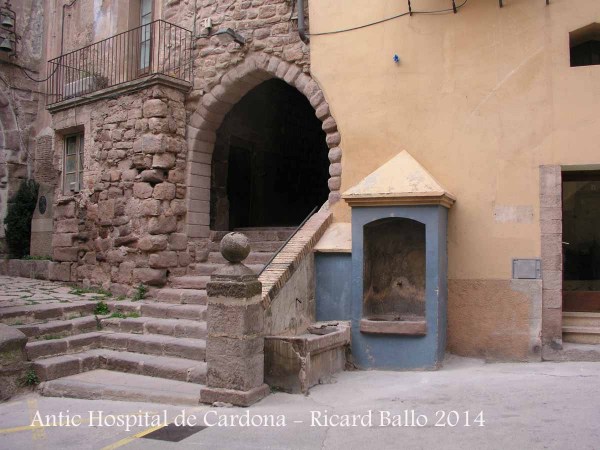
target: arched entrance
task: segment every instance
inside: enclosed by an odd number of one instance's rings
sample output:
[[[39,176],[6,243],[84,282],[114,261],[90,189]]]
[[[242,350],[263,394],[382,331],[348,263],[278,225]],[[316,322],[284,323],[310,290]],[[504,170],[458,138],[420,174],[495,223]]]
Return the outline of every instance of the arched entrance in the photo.
[[[245,227],[295,226],[299,224],[315,206],[321,206],[328,198],[329,165],[325,135],[310,103],[299,91],[278,79],[271,79],[260,84],[243,97],[227,114],[218,130],[212,161],[211,200],[211,230],[226,230]]]
[[[340,146],[341,139],[335,119],[331,116],[329,106],[318,83],[296,65],[265,54],[257,54],[248,57],[238,66],[221,77],[220,83],[204,94],[196,110],[190,117],[187,129],[189,151],[187,165],[187,233],[189,238],[207,238],[211,229],[224,230],[240,226],[264,226],[268,224],[298,224],[313,206],[320,205],[328,198],[330,205],[340,200],[342,150]],[[308,118],[308,106],[312,107],[311,130],[308,142],[295,143],[290,151],[298,158],[302,156],[312,167],[299,170],[297,163],[294,171],[280,169],[289,163],[285,161],[275,164],[281,171],[283,180],[296,180],[297,188],[287,183],[283,195],[274,181],[276,175],[263,186],[261,179],[266,178],[258,171],[269,169],[274,161],[283,159],[280,152],[268,152],[276,158],[267,158],[260,152],[266,148],[285,147],[300,135],[296,130],[287,130],[277,144],[266,144],[265,135],[275,136],[277,132],[262,133],[264,144],[251,144],[262,139],[255,137],[248,142],[235,137],[233,144],[223,138],[234,125],[228,124],[230,117],[242,115],[251,123],[260,119],[268,123],[265,117],[254,117],[262,102],[264,111],[283,107],[281,101],[271,102],[266,100],[271,96],[288,97],[299,107],[290,109],[290,117],[298,113]],[[309,156],[301,155],[317,135],[314,117],[320,121],[321,134]],[[250,207],[235,207],[258,197],[261,192],[263,205],[256,204]],[[257,189],[257,194],[248,195],[243,186]],[[251,173],[250,180],[236,180],[234,186],[229,180],[246,177]],[[253,104],[249,111],[243,111],[246,104]],[[230,219],[231,203],[236,209]],[[229,164],[233,153],[236,163]],[[239,172],[228,172],[232,166]],[[310,182],[319,179],[314,187]],[[316,201],[316,205],[306,206]]]

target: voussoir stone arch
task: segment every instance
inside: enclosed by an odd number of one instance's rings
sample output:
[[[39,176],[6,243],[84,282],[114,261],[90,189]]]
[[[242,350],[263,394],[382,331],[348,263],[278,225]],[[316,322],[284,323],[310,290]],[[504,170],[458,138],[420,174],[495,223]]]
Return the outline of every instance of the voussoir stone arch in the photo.
[[[261,54],[247,57],[243,62],[223,75],[219,83],[203,96],[197,108],[191,116],[187,128],[188,156],[186,180],[187,184],[187,233],[190,238],[208,237],[210,230],[210,199],[212,155],[217,137],[217,131],[225,116],[238,101],[252,89],[268,79],[277,78],[282,80],[294,87],[306,97],[314,109],[316,117],[321,120],[329,151],[329,204],[333,204],[340,199],[341,175],[341,137],[322,90],[316,81],[295,64],[284,61],[278,57]]]

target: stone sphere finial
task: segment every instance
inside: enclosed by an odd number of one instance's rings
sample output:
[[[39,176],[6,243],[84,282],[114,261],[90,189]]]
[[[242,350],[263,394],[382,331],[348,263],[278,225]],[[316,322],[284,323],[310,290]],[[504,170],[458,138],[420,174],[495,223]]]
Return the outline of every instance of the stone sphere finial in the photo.
[[[231,232],[224,236],[220,244],[220,249],[221,253],[225,259],[232,263],[240,263],[248,256],[251,250],[249,240],[244,234],[236,232]]]

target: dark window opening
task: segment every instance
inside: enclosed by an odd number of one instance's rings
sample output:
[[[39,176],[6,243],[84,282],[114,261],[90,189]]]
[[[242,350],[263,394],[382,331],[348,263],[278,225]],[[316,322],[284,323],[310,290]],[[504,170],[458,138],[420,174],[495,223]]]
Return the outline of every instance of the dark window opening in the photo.
[[[213,156],[211,186],[211,229],[224,230],[245,227],[290,226],[298,225],[315,206],[321,206],[327,199],[329,191],[327,181],[329,177],[328,149],[321,124],[308,100],[298,91],[280,80],[269,80],[256,87],[240,100],[226,116],[217,133],[217,139]]]
[[[565,311],[600,311],[600,171],[584,171],[580,172],[563,172],[562,196],[563,200],[563,298]]]
[[[363,317],[372,320],[390,321],[417,320],[425,317],[426,261],[425,224],[413,220],[401,218],[381,219],[368,224],[364,228],[363,297]]]
[[[569,33],[570,45],[570,63],[571,67],[595,65],[600,65],[600,24],[594,23]]]

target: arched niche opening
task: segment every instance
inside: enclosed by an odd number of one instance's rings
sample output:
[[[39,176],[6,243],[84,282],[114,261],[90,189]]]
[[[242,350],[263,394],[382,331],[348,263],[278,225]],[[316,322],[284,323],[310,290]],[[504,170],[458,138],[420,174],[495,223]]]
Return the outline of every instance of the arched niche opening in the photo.
[[[271,79],[260,84],[245,95],[227,114],[218,130],[212,161],[210,224],[212,230],[228,230],[250,227],[297,226],[314,207],[322,205],[328,198],[329,159],[325,133],[308,100],[299,91],[279,79]]]
[[[426,293],[426,243],[425,225],[414,220],[403,218],[384,218],[364,225],[363,302],[363,318],[372,321],[421,321],[425,319],[426,309],[425,305]]]

